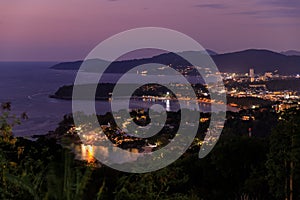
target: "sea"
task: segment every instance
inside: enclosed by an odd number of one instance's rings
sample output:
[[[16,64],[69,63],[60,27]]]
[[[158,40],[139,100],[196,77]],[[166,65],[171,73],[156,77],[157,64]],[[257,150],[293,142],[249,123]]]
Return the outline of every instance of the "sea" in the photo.
[[[60,86],[73,84],[77,73],[77,70],[56,70],[50,68],[57,62],[0,62],[0,103],[7,102],[11,102],[11,114],[13,115],[20,116],[24,111],[28,116],[28,120],[21,120],[21,125],[15,125],[13,129],[13,134],[16,136],[28,137],[29,138],[34,135],[41,135],[46,134],[58,127],[58,123],[63,120],[64,115],[72,113],[72,101],[59,99],[50,98],[49,96],[55,93]],[[111,110],[110,103],[109,101],[96,101],[96,110],[98,114],[104,114]],[[114,82],[122,75],[118,74],[106,74],[101,80],[104,82]],[[131,104],[138,108],[149,107],[149,102],[140,100],[136,100]],[[169,108],[172,111],[177,109],[176,104],[172,107],[172,102],[161,101],[159,102],[150,102],[150,104],[157,103]],[[123,108],[124,101],[120,100],[116,100],[116,104]],[[206,104],[200,105],[200,110],[205,110],[210,108]],[[199,105],[192,105],[187,101],[187,106],[192,109]],[[91,76],[99,76],[95,74],[88,74]],[[164,76],[163,78],[167,80]]]

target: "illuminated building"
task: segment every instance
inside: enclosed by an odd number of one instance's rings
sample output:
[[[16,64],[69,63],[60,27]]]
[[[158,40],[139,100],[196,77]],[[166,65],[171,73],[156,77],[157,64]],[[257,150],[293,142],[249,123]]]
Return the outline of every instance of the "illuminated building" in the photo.
[[[251,83],[252,82],[254,82],[254,78],[255,74],[254,75],[254,70],[252,67],[249,71],[249,75]]]

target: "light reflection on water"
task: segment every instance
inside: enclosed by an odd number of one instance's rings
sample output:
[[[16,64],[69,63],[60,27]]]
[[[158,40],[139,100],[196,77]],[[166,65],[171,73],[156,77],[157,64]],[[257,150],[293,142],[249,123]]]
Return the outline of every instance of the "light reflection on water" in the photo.
[[[94,147],[92,145],[88,145],[82,144],[80,145],[81,147],[81,158],[79,159],[85,160],[89,163],[91,163],[95,162],[96,159],[94,157]]]
[[[126,154],[129,156],[123,157],[113,157],[115,158],[110,157],[108,147],[91,145],[83,144],[73,144],[72,143],[71,148],[74,152],[75,156],[75,158],[79,160],[83,160],[87,162],[88,163],[95,163],[97,155],[96,157],[97,152],[101,152],[101,154],[103,157],[104,158],[108,158],[109,156],[110,161],[111,161],[116,164],[123,164],[123,163],[137,160],[138,156],[139,158],[140,156],[138,153],[138,149],[134,148],[128,150],[133,153],[135,154]]]

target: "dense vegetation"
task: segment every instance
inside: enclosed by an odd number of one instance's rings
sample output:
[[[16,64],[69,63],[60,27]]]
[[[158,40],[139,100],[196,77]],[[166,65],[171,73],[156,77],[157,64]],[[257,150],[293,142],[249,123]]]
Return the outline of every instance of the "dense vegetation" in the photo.
[[[41,137],[35,141],[31,141],[13,136],[12,127],[18,123],[19,119],[10,114],[10,104],[3,104],[0,116],[0,189],[1,199],[90,199],[221,199],[300,199],[300,169],[299,165],[300,151],[300,110],[290,110],[278,114],[269,110],[246,110],[239,113],[228,113],[227,120],[222,136],[213,151],[203,159],[198,158],[198,146],[193,146],[178,160],[169,166],[156,172],[141,174],[130,174],[116,171],[105,166],[98,168],[82,161],[75,160],[73,154],[68,150],[58,145],[55,139]],[[66,117],[57,130],[66,131],[72,120]],[[244,115],[255,116],[254,120],[245,121],[241,120]],[[252,138],[248,136],[249,128],[253,130]],[[21,117],[26,118],[26,114]]]
[[[132,95],[133,98],[142,97],[142,96],[165,97],[168,91],[170,93],[169,97],[175,98],[176,96],[172,91],[165,87],[161,85],[157,84],[146,84],[138,88],[138,84],[133,84],[118,84],[119,90],[117,97],[127,96],[128,88],[137,88]],[[97,87],[95,94],[95,100],[106,100],[112,97],[112,93],[116,85],[112,83],[99,83]],[[72,98],[74,85],[66,85],[61,87],[56,91],[54,95],[49,96],[53,98],[66,99],[71,100]],[[192,88],[194,89],[196,96],[200,98],[203,97],[209,98],[209,96],[204,96],[202,92],[208,92],[204,85],[200,84],[192,84]],[[93,86],[89,84],[83,85],[76,85],[77,89],[84,93],[81,98],[84,99],[85,96],[94,92],[90,90],[92,90]],[[186,91],[186,86],[177,86],[177,90],[180,90],[182,95],[185,95]],[[185,96],[189,96],[188,92]],[[124,90],[120,89],[123,88]]]

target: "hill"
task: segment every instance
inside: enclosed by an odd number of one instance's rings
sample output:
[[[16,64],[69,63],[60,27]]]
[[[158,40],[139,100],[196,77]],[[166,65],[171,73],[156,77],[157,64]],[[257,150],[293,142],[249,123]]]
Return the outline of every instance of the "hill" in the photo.
[[[280,53],[287,56],[300,56],[300,51],[293,50],[290,50],[281,52]]]
[[[214,54],[212,51],[208,50],[208,54],[209,53],[221,72],[229,72],[244,73],[248,72],[250,68],[254,69],[256,73],[263,73],[267,71],[273,71],[278,70],[279,73],[287,75],[300,73],[300,56],[288,56],[278,53],[267,50],[250,49],[247,50],[236,52],[221,54]],[[107,72],[112,73],[123,73],[136,66],[148,63],[158,63],[166,65],[172,64],[174,66],[186,66],[190,65],[188,62],[177,55],[173,53],[166,53],[150,58],[139,59],[120,61],[116,61],[111,64]],[[53,69],[74,70],[78,70],[83,61],[77,61],[73,62],[60,63],[52,67]],[[100,64],[107,64],[107,61],[101,60],[91,60],[90,63],[95,63]],[[90,71],[97,71],[94,64],[92,64]]]
[[[222,54],[214,56],[213,55],[213,59],[221,71],[226,72],[238,72],[243,73],[249,71],[249,68],[253,68],[256,73],[263,73],[267,71],[273,71],[277,70],[281,74],[294,74],[299,73],[300,69],[300,56],[288,56],[278,53],[273,52],[268,50],[259,50],[251,49],[248,50],[237,52]]]

